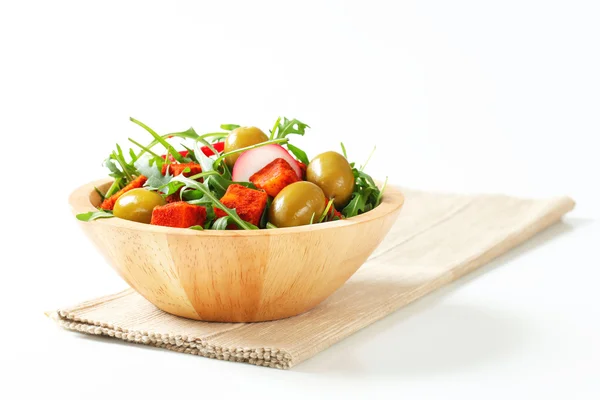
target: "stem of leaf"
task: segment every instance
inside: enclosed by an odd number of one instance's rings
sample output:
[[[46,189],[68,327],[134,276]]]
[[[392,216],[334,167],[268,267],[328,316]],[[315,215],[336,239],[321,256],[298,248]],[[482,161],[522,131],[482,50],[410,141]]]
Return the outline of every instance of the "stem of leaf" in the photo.
[[[347,159],[348,159],[346,149],[343,143],[344,142],[340,142],[340,143],[344,157]]]
[[[105,197],[108,198],[112,196],[114,194],[119,190],[120,184],[122,180],[122,178],[116,178],[106,193],[105,192]]]
[[[134,179],[127,169],[126,165],[123,162],[119,156],[113,151],[113,158],[118,162],[121,167],[123,172],[127,177],[129,180],[130,181]]]
[[[155,139],[159,143],[172,155],[174,159],[181,163],[185,162],[183,156],[176,151],[174,147],[169,144],[163,137],[159,135],[153,130],[142,122],[130,117],[130,120],[143,128],[151,134]]]
[[[276,130],[278,129],[281,118],[282,117],[278,117],[270,133],[270,137],[269,138],[270,140],[274,139]]]
[[[226,137],[230,134],[227,132],[214,132],[210,133],[208,133],[198,136],[203,139],[211,137],[216,137],[221,138]]]
[[[324,220],[327,216],[331,208],[334,201],[333,197],[332,199],[330,199],[324,211],[319,219],[319,223],[323,222]]]
[[[142,145],[136,141],[131,138],[128,139],[128,140],[137,146],[141,148],[141,149],[155,157],[162,158],[162,157],[155,153],[147,147]]]
[[[381,188],[377,197],[375,206],[376,208],[379,204],[380,205],[383,195],[384,192],[387,185],[388,179],[388,177],[386,177],[384,182]]]
[[[370,160],[372,156],[376,149],[376,146],[374,146],[373,150],[372,150],[364,164],[364,165],[361,166],[360,171],[363,171],[366,166]]]

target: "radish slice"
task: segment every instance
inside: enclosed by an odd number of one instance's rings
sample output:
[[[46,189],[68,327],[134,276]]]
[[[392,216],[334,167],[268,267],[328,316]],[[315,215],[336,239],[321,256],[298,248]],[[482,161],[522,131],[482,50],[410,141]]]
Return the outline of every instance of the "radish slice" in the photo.
[[[291,156],[289,152],[281,146],[277,144],[270,144],[243,152],[235,162],[232,173],[232,180],[238,182],[249,182],[249,178],[268,164],[277,158],[281,158],[287,161],[294,170],[298,176],[302,179],[302,172],[295,159]]]

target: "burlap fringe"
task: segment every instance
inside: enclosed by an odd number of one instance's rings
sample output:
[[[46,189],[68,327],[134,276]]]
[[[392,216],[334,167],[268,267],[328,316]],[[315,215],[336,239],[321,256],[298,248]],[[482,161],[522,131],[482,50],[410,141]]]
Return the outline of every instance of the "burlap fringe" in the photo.
[[[292,356],[288,353],[279,349],[263,348],[225,348],[209,345],[206,341],[192,337],[178,335],[160,334],[144,331],[132,331],[110,324],[101,323],[77,317],[72,314],[60,310],[51,316],[63,328],[69,330],[87,334],[112,337],[128,342],[148,345],[173,351],[215,359],[238,362],[280,369],[289,369],[292,364]]]

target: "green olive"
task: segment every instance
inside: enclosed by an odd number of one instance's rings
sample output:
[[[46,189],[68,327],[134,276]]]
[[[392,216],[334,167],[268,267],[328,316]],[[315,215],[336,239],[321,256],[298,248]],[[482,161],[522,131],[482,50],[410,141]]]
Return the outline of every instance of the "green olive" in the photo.
[[[113,213],[115,217],[148,224],[151,222],[152,213],[153,209],[157,206],[165,205],[166,203],[162,195],[156,192],[140,188],[137,188],[129,191],[120,196],[117,200],[114,206]]]
[[[334,151],[330,151],[318,155],[309,163],[306,173],[306,179],[320,187],[328,198],[333,198],[335,207],[339,210],[345,206],[349,201],[354,190],[355,180],[352,169],[344,156]]]
[[[299,181],[285,187],[274,199],[269,210],[269,222],[280,228],[304,225],[309,225],[314,213],[314,221],[318,221],[325,209],[325,204],[326,200],[323,191],[316,185],[310,182],[304,181]]]
[[[225,153],[242,148],[267,141],[268,137],[263,131],[256,127],[239,127],[230,132],[225,141],[224,148]],[[225,161],[229,167],[232,167],[237,159],[242,153],[237,153],[226,157]]]

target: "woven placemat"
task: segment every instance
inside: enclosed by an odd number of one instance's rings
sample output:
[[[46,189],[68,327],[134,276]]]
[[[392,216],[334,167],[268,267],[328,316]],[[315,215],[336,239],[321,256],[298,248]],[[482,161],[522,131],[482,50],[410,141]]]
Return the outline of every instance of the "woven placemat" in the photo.
[[[422,296],[470,272],[519,244],[555,222],[574,207],[574,202],[567,197],[539,200],[519,199],[501,195],[468,196],[405,191],[406,202],[398,220],[385,240],[360,270],[341,288],[316,308],[300,316],[277,321],[258,323],[218,323],[202,322],[176,317],[159,310],[131,289],[126,291],[58,310],[53,316],[63,328],[88,334],[101,335],[207,357],[287,369],[309,358],[355,332]]]

